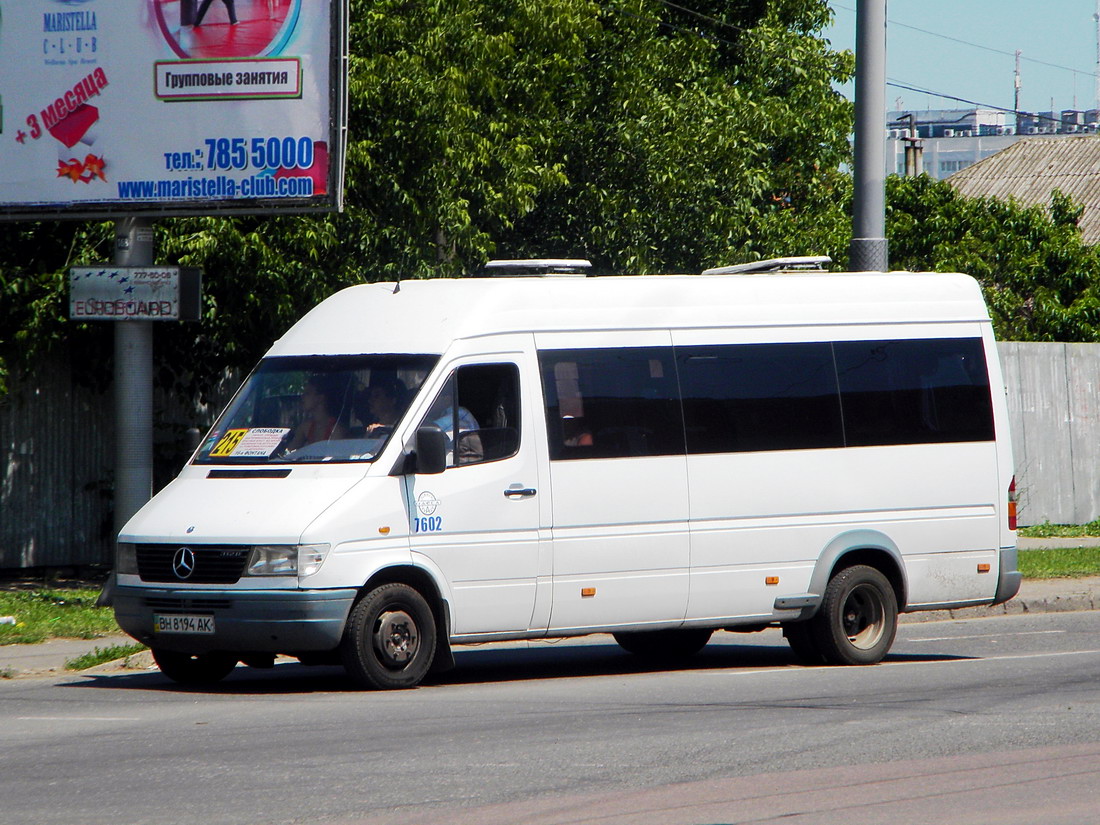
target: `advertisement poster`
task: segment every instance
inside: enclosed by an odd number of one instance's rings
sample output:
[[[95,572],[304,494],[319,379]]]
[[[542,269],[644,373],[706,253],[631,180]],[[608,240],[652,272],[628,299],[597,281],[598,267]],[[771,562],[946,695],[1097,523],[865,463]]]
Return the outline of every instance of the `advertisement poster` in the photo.
[[[13,218],[148,214],[171,215],[328,210],[339,208],[342,188],[343,0],[0,0],[0,217]]]

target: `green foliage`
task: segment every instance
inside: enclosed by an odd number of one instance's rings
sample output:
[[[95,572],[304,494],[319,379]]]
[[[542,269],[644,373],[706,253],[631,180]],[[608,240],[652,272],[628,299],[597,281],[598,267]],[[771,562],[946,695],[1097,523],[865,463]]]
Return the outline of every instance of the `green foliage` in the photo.
[[[200,266],[204,271],[204,318],[198,323],[155,325],[159,387],[203,400],[225,367],[247,368],[304,311],[342,286],[370,280],[461,275],[493,256],[565,255],[590,257],[602,271],[687,271],[777,254],[826,253],[841,257],[847,244],[845,219],[838,207],[848,186],[838,167],[848,156],[851,107],[831,86],[852,74],[852,54],[834,52],[818,35],[831,16],[826,0],[701,0],[692,10],[653,0],[351,0],[346,209],[341,215],[273,218],[191,218],[160,221],[156,226],[158,263]],[[74,264],[112,260],[110,224],[44,224],[0,228],[0,379],[47,347],[69,345],[100,368],[85,373],[98,382],[109,359],[110,324],[77,325],[66,320],[64,271]]]
[[[1006,340],[1083,342],[1100,341],[1100,252],[1084,243],[1076,223],[1083,210],[1062,194],[1055,191],[1049,209],[986,198],[973,199],[960,196],[949,184],[925,177],[911,178],[890,177],[887,186],[887,233],[890,245],[891,267],[899,269],[966,272],[981,281],[998,336]]]

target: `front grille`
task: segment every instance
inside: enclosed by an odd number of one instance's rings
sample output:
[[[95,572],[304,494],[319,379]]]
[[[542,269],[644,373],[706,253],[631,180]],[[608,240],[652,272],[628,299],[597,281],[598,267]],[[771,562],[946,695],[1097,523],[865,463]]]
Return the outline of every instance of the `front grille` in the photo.
[[[237,582],[244,572],[251,549],[237,546],[218,546],[163,544],[139,544],[136,549],[139,574],[142,580],[148,582],[203,584],[231,584]],[[186,565],[192,565],[188,574]]]

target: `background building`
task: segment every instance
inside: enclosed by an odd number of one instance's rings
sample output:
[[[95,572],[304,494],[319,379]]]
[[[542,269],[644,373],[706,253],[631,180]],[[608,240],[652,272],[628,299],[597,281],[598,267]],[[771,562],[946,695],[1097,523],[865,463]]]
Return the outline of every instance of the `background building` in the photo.
[[[1023,137],[1042,135],[1067,136],[1097,132],[1100,127],[1100,110],[1065,110],[1058,112],[1021,113],[1017,115],[1000,109],[972,108],[971,109],[896,111],[887,112],[886,174],[905,174],[905,138],[913,137],[912,128],[923,143],[923,172],[936,179],[943,179],[1005,149]]]

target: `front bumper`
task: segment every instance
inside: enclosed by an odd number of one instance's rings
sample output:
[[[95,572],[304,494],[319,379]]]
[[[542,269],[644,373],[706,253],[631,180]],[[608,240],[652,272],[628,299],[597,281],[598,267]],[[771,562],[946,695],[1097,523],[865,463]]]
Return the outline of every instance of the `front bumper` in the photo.
[[[116,586],[113,597],[116,620],[123,630],[140,642],[154,648],[192,653],[219,651],[238,653],[266,652],[289,653],[334,650],[341,640],[347,617],[358,594],[356,589],[316,590],[236,590]],[[199,635],[155,632],[154,614],[169,615],[212,616],[216,633]]]

